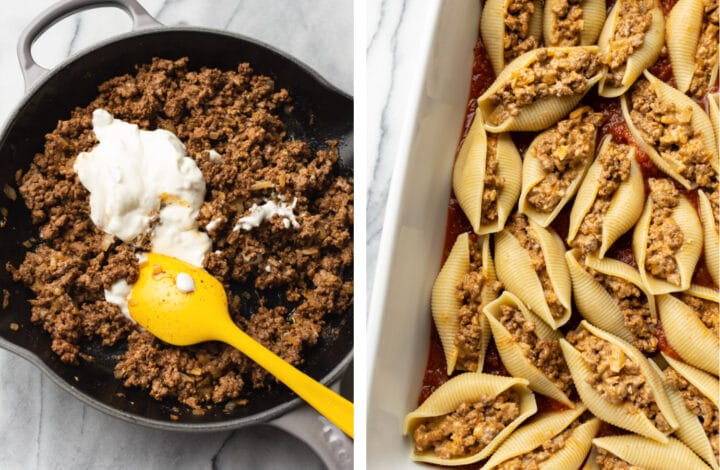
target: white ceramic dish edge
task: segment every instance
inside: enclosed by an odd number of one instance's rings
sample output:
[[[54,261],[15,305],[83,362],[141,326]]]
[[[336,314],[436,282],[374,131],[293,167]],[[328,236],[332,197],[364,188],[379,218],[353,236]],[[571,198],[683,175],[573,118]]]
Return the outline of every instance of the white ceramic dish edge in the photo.
[[[368,319],[368,345],[367,468],[417,469],[421,466],[410,461],[411,441],[401,436],[403,416],[416,406],[427,358],[430,316],[429,303],[431,287],[439,268],[444,239],[448,197],[450,193],[452,164],[459,137],[470,85],[474,46],[478,37],[481,3],[477,0],[435,0],[427,2],[426,38],[419,38],[418,46],[422,52],[416,80],[411,89],[411,99],[401,137],[386,209],[386,213]]]

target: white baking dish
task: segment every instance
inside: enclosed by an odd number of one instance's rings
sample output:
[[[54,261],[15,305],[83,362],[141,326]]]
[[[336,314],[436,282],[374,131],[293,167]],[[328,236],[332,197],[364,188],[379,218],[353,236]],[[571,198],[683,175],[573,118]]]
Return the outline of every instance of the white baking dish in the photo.
[[[478,37],[480,13],[480,0],[427,0],[428,14],[426,26],[427,38],[419,38],[418,45],[424,52],[422,69],[418,70],[418,81],[414,84],[392,179],[368,320],[368,344],[367,467],[374,469],[419,468],[410,460],[411,440],[401,435],[403,416],[416,407],[428,351],[430,316],[429,300],[432,284],[439,269],[445,232],[446,214],[451,185],[451,174],[454,156],[460,133],[470,85],[474,46]]]

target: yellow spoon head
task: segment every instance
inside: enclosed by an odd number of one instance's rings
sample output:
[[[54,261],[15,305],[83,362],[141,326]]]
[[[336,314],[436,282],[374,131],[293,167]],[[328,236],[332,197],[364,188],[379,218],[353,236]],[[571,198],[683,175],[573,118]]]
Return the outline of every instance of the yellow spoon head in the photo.
[[[141,262],[138,280],[134,285],[128,300],[130,316],[141,326],[158,338],[173,345],[184,346],[214,339],[219,328],[226,328],[229,321],[226,293],[221,283],[205,270],[173,257],[149,252],[146,261]]]

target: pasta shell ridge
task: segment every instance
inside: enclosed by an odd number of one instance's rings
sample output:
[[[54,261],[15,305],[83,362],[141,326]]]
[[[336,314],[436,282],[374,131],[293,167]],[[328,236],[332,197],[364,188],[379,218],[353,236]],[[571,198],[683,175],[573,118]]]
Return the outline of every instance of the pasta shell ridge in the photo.
[[[607,436],[593,439],[593,445],[605,450],[631,464],[644,468],[660,470],[675,470],[689,468],[700,470],[710,468],[691,450],[680,441],[672,437],[668,438],[668,443],[662,443],[640,436],[629,434],[625,435]]]
[[[505,25],[504,21],[506,12],[511,0],[488,0],[485,4],[481,17],[481,33],[492,68],[497,76],[506,66],[504,49],[505,37]],[[541,38],[542,20],[542,2],[539,0],[533,0],[534,12],[530,19],[528,30],[528,37],[536,37],[539,43]]]
[[[695,387],[717,407],[719,406],[719,397],[717,393],[719,382],[717,377],[689,364],[676,359],[663,352],[662,356],[668,364],[691,384]]]
[[[695,69],[695,55],[700,35],[703,17],[703,5],[701,1],[687,0],[679,0],[669,13],[666,19],[666,42],[674,76],[678,90],[684,93],[688,91]]]
[[[577,45],[591,45],[595,44],[605,21],[605,4],[603,0],[583,0],[580,4],[582,11],[582,29],[580,33],[580,43]],[[552,33],[557,19],[553,12],[553,8],[559,3],[563,3],[563,0],[547,0],[543,9],[543,27],[542,29],[545,45],[554,47],[561,46],[560,39],[555,37]]]
[[[710,201],[708,197],[703,190],[698,190],[698,211],[703,229],[704,249],[704,255],[706,264],[713,280],[716,285],[720,285],[720,238],[717,227],[718,222],[715,219]]]
[[[499,192],[497,203],[497,209],[498,215],[495,223],[485,224],[480,223],[477,232],[479,235],[486,234],[495,233],[501,230],[504,226],[507,219],[511,213],[519,196],[521,188],[521,175],[522,159],[514,143],[508,134],[500,134],[498,137],[498,175],[504,179],[504,186]]]
[[[476,113],[470,128],[458,154],[453,171],[453,190],[460,205],[476,232],[481,219],[482,197],[484,189],[484,178],[487,155],[487,137],[481,115]]]

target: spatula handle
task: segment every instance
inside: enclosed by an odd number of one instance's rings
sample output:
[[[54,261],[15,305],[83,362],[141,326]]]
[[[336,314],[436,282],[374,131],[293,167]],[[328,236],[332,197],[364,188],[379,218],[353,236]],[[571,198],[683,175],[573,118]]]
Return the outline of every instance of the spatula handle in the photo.
[[[292,390],[307,403],[352,438],[353,434],[353,403],[294,367],[269,350],[237,327],[232,322],[220,330],[220,335],[217,339],[234,347],[242,352],[256,363],[274,376]]]

